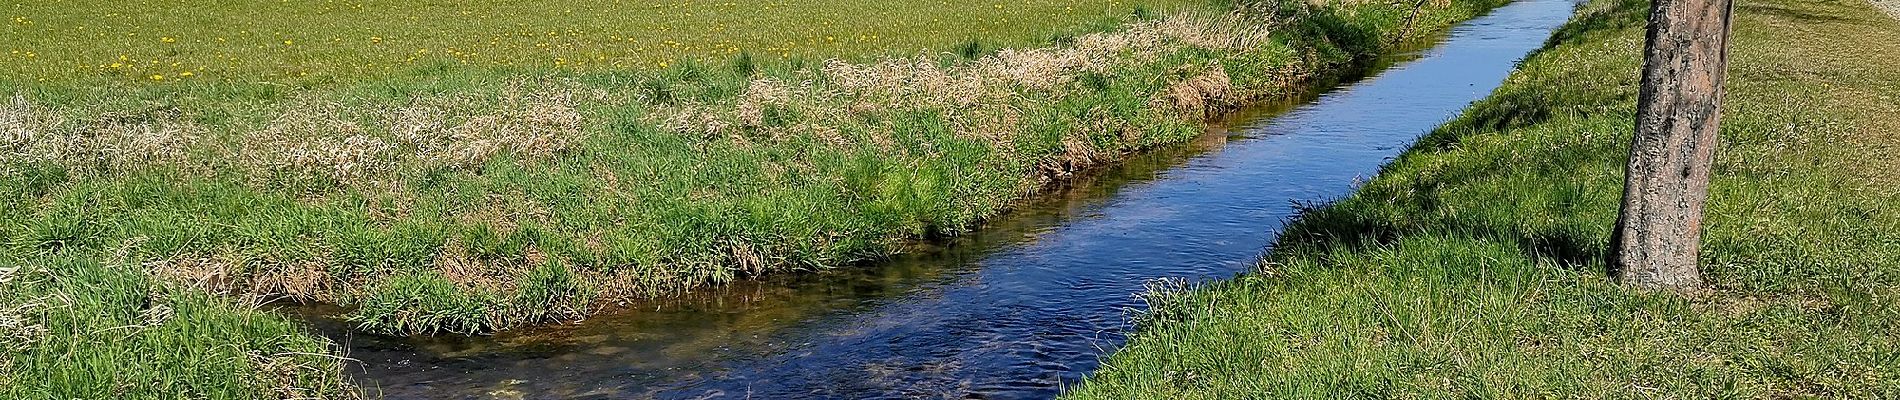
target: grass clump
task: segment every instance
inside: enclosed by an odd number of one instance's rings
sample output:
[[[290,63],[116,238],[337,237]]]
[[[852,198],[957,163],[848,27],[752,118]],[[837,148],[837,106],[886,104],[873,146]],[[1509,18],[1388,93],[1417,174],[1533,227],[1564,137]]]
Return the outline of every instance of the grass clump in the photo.
[[[1589,3],[1494,94],[1422,140],[1351,197],[1309,211],[1287,231],[1257,272],[1190,290],[1159,291],[1128,345],[1109,357],[1101,371],[1066,396],[1073,398],[1559,398],[1777,398],[1790,397],[1885,398],[1900,395],[1900,302],[1900,192],[1895,192],[1900,101],[1900,48],[1891,43],[1900,25],[1861,1],[1739,0],[1728,98],[1701,259],[1713,292],[1698,297],[1631,291],[1606,278],[1604,260],[1621,188],[1648,3],[1642,1],[1600,0]]]
[[[326,340],[308,335],[298,322],[206,291],[153,278],[142,266],[112,258],[59,252],[44,259],[11,262],[0,268],[0,397],[13,399],[152,398],[252,399],[257,398],[357,398],[361,396],[342,375],[342,359],[331,355],[333,348]]]

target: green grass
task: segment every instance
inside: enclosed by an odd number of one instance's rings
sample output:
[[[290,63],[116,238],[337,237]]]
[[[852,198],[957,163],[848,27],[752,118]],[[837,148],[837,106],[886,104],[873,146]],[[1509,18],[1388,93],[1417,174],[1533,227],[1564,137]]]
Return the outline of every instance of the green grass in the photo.
[[[1033,45],[1056,33],[1112,26],[1137,10],[1172,11],[1209,6],[1200,0],[1135,0],[979,2],[923,0],[872,3],[832,0],[724,1],[678,0],[659,2],[615,0],[564,0],[549,2],[479,1],[424,3],[384,0],[316,1],[251,0],[209,3],[184,1],[126,2],[92,0],[47,0],[0,5],[9,41],[0,47],[0,71],[27,82],[262,80],[292,84],[310,81],[361,82],[433,64],[451,64],[461,68],[601,70],[659,69],[682,60],[721,61],[745,52],[766,59],[857,57],[942,51],[973,41],[988,47]]]
[[[61,256],[39,262],[45,267],[6,272],[9,282],[0,283],[0,343],[0,397],[15,399],[150,399],[173,398],[229,399],[280,398],[354,398],[357,394],[341,374],[343,364],[326,340],[313,337],[297,322],[214,296],[199,288],[158,281],[136,264]]]
[[[889,255],[913,240],[958,234],[1055,180],[1135,151],[1193,139],[1206,115],[1299,89],[1304,82],[1366,62],[1407,39],[1397,34],[1413,13],[1409,4],[1364,3],[1210,4],[1108,1],[1072,5],[1078,12],[1052,12],[1053,3],[917,4],[898,18],[882,18],[870,8],[774,3],[772,25],[718,30],[718,21],[764,5],[674,3],[642,13],[565,12],[563,7],[468,3],[473,18],[456,18],[459,9],[407,8],[361,3],[284,3],[297,18],[252,18],[251,4],[202,9],[171,3],[133,5],[56,2],[19,3],[11,29],[34,54],[10,59],[0,84],[0,176],[0,341],[0,398],[354,397],[325,342],[253,304],[272,299],[337,303],[365,330],[388,333],[476,333],[581,317],[613,302],[663,296],[761,274],[828,268]],[[684,39],[675,52],[613,47],[611,25],[663,20],[721,33]],[[382,44],[472,51],[513,20],[564,39],[509,38],[466,66],[436,50],[408,65],[406,52],[363,44],[363,35],[381,36]],[[1428,5],[1410,24],[1422,36],[1497,5],[1475,1]],[[809,41],[816,35],[876,35],[876,40],[801,47],[776,57],[759,38]],[[649,56],[668,65],[547,64],[569,54],[632,62]],[[104,38],[65,34],[94,14],[115,31]],[[180,79],[174,70],[229,57],[244,59]],[[838,28],[804,23],[826,19],[896,23]],[[109,67],[121,49],[138,49],[119,70]],[[60,69],[66,63],[107,64],[106,70]],[[954,50],[911,57],[913,45]],[[641,44],[672,36],[639,29]],[[402,65],[354,73],[352,64]],[[543,41],[557,43],[548,51],[522,51]],[[949,22],[988,18],[997,24]]]
[[[1726,110],[1701,259],[1713,292],[1695,297],[1629,290],[1606,278],[1605,252],[1616,213],[1630,131],[1647,2],[1601,0],[1590,3],[1495,93],[1422,140],[1354,195],[1304,214],[1254,273],[1203,287],[1157,293],[1136,334],[1068,398],[1893,398],[1900,392],[1900,214],[1899,133],[1900,24],[1861,1],[1739,0]]]

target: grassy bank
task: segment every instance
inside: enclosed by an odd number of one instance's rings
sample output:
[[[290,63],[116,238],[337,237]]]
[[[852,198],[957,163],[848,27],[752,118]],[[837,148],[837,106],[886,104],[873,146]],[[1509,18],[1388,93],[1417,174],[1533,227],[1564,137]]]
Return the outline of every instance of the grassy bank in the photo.
[[[1604,255],[1616,213],[1633,112],[1646,1],[1599,0],[1592,2],[1490,97],[1423,139],[1354,195],[1305,214],[1253,274],[1191,290],[1158,294],[1138,333],[1068,398],[1804,398],[1892,398],[1900,392],[1900,207],[1900,85],[1900,25],[1862,1],[1739,0],[1723,132],[1706,223],[1702,263],[1714,292],[1694,298],[1626,290],[1605,278]]]
[[[1483,2],[1420,2],[1423,8],[1377,3],[1204,5],[1158,15],[1163,7],[1108,3],[1125,10],[1051,37],[1003,35],[915,56],[816,61],[793,54],[781,60],[747,51],[691,55],[645,69],[610,66],[477,65],[442,59],[357,76],[342,68],[289,73],[272,66],[329,65],[312,60],[389,59],[379,51],[329,55],[349,46],[247,53],[267,60],[189,76],[103,71],[37,76],[39,63],[18,62],[0,90],[0,277],[1,397],[351,397],[323,343],[253,304],[280,299],[339,303],[366,331],[474,333],[576,318],[615,301],[660,296],[757,274],[824,268],[888,255],[910,240],[958,233],[1056,179],[1142,149],[1186,140],[1199,134],[1202,119],[1250,100],[1286,94],[1313,77],[1369,60],[1410,36],[1437,31],[1496,4]],[[10,29],[66,40],[38,29],[56,18],[16,18]],[[184,60],[216,56],[215,46],[156,51]],[[998,49],[989,43],[1045,43],[1040,48]],[[139,64],[171,67],[169,59],[148,58]],[[283,38],[287,47],[325,41]],[[180,34],[158,44],[205,39]],[[169,33],[139,30],[131,38]]]
[[[501,78],[479,69],[424,70],[413,76],[299,91],[229,82],[187,83],[157,89],[31,85],[0,108],[10,125],[0,235],[8,240],[3,256],[29,262],[53,255],[94,258],[113,248],[167,279],[241,295],[335,302],[352,308],[364,329],[385,332],[484,332],[522,324],[575,318],[604,302],[657,296],[771,271],[821,268],[885,256],[913,238],[956,234],[1048,182],[1139,149],[1186,140],[1200,133],[1200,120],[1250,99],[1282,95],[1316,75],[1367,60],[1395,44],[1408,22],[1415,33],[1435,31],[1488,6],[1475,3],[1426,3],[1422,11],[1382,3],[1314,5],[1291,2],[1236,12],[1190,12],[1136,21],[1106,32],[1066,37],[1045,48],[923,55],[870,62],[775,63],[740,57],[721,64],[686,62],[658,71],[561,72]]]

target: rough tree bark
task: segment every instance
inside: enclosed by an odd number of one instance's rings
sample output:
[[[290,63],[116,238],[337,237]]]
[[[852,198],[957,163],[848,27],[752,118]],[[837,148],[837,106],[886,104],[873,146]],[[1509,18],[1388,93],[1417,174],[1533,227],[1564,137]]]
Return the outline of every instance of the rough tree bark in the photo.
[[[1733,0],[1655,0],[1650,11],[1642,79],[1637,106],[1636,130],[1628,164],[1623,202],[1612,242],[1611,269],[1616,278],[1628,285],[1652,289],[1695,290],[1703,285],[1698,263],[1703,205],[1706,199],[1713,154],[1717,141]]]

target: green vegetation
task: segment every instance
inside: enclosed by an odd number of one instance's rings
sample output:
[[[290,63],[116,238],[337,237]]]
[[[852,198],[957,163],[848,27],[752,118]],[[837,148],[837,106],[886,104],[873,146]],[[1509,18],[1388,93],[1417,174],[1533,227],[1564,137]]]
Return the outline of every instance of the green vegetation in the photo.
[[[43,267],[20,271],[0,267],[0,347],[0,397],[11,399],[149,399],[354,398],[354,390],[340,373],[344,364],[325,340],[309,336],[304,327],[285,318],[215,296],[199,288],[158,281],[134,263],[119,259],[105,261],[61,256],[35,263]]]
[[[1318,6],[1296,3],[1261,12],[1185,13],[1137,22],[1110,32],[1072,37],[1047,48],[1001,51],[972,60],[950,54],[867,62],[684,64],[660,71],[552,74],[493,82],[486,74],[443,69],[435,79],[385,81],[330,90],[280,92],[239,84],[184,85],[125,98],[35,86],[0,107],[14,133],[6,144],[0,233],[7,245],[0,256],[30,261],[59,253],[83,257],[126,246],[129,257],[169,279],[205,283],[218,291],[340,303],[365,327],[385,332],[480,332],[577,316],[593,302],[657,296],[771,271],[821,268],[888,255],[909,239],[956,234],[1055,178],[1142,149],[1198,136],[1201,119],[1254,98],[1282,95],[1316,75],[1367,60],[1394,44],[1412,9],[1380,3]],[[1412,24],[1423,32],[1445,27],[1488,6],[1462,3],[1428,8]],[[553,297],[522,294],[541,286],[532,273],[552,264],[579,277]]]
[[[535,39],[498,39],[502,50],[473,50],[456,40],[490,41],[488,27],[541,12],[462,4],[480,18],[430,20],[434,28],[380,37],[383,42],[511,56],[466,67],[434,50],[413,65],[353,73],[355,63],[391,64],[408,53],[388,53],[360,42],[403,23],[391,5],[299,3],[303,18],[250,18],[251,7],[187,9],[170,3],[108,14],[109,24],[85,29],[129,29],[127,48],[152,47],[111,70],[52,73],[64,63],[108,63],[95,50],[106,45],[44,45],[70,54],[35,46],[0,80],[0,398],[126,397],[352,397],[325,344],[253,305],[279,299],[334,302],[365,330],[390,333],[481,332],[574,318],[617,300],[662,296],[766,272],[818,269],[889,255],[909,240],[961,232],[1072,171],[1199,135],[1203,118],[1263,97],[1299,90],[1304,81],[1363,63],[1403,41],[1401,26],[1423,36],[1497,4],[1494,2],[1189,5],[1167,2],[1076,6],[1100,12],[1071,21],[1017,16],[1054,14],[1042,3],[1006,5],[995,18],[1030,24],[924,33],[921,23],[843,33],[876,36],[883,44],[841,44],[793,51],[782,59],[737,39],[749,32],[682,45],[678,53],[621,53],[615,58],[682,57],[650,68],[615,68],[611,63],[547,66],[547,57],[614,52],[598,41],[604,29],[582,28],[572,45],[547,52],[517,51]],[[15,4],[13,9],[38,10],[8,26],[34,45],[99,38],[69,37],[75,2]],[[222,19],[286,25],[212,45],[220,32],[197,29],[252,29]],[[884,49],[907,55],[907,42],[948,46],[953,52],[868,58]],[[187,80],[167,70],[241,55],[245,62],[199,69]],[[783,28],[799,41],[832,32]],[[349,33],[357,43],[296,35]],[[371,14],[368,31],[338,25]],[[1047,43],[1043,48],[998,49],[996,43]],[[616,17],[589,14],[588,24],[613,25]],[[722,3],[704,6],[728,11],[755,6]],[[835,6],[819,14],[869,11]],[[1033,32],[1069,29],[1071,33],[1037,37]],[[810,61],[806,55],[859,59]]]
[[[246,0],[209,3],[180,1],[128,2],[97,0],[44,0],[0,5],[8,41],[0,46],[0,71],[34,82],[177,81],[219,80],[241,82],[264,80],[290,85],[371,80],[432,65],[537,73],[547,69],[592,70],[660,69],[683,60],[722,61],[746,52],[768,60],[915,54],[930,49],[941,51],[973,41],[985,47],[1037,45],[1051,33],[1107,29],[1137,8],[1168,12],[1211,8],[1201,0],[1141,0],[968,2],[964,1],[909,0],[872,3],[836,0],[710,1],[563,0],[536,2],[470,1],[424,3],[391,0],[305,1]]]
[[[1739,0],[1725,123],[1707,219],[1702,261],[1713,291],[1692,297],[1628,290],[1607,279],[1603,259],[1616,213],[1631,123],[1647,3],[1633,0],[1594,0],[1489,98],[1428,136],[1350,198],[1305,213],[1254,273],[1197,289],[1157,292],[1137,334],[1068,398],[1894,398],[1900,392],[1900,198],[1900,51],[1900,24],[1857,0]]]

